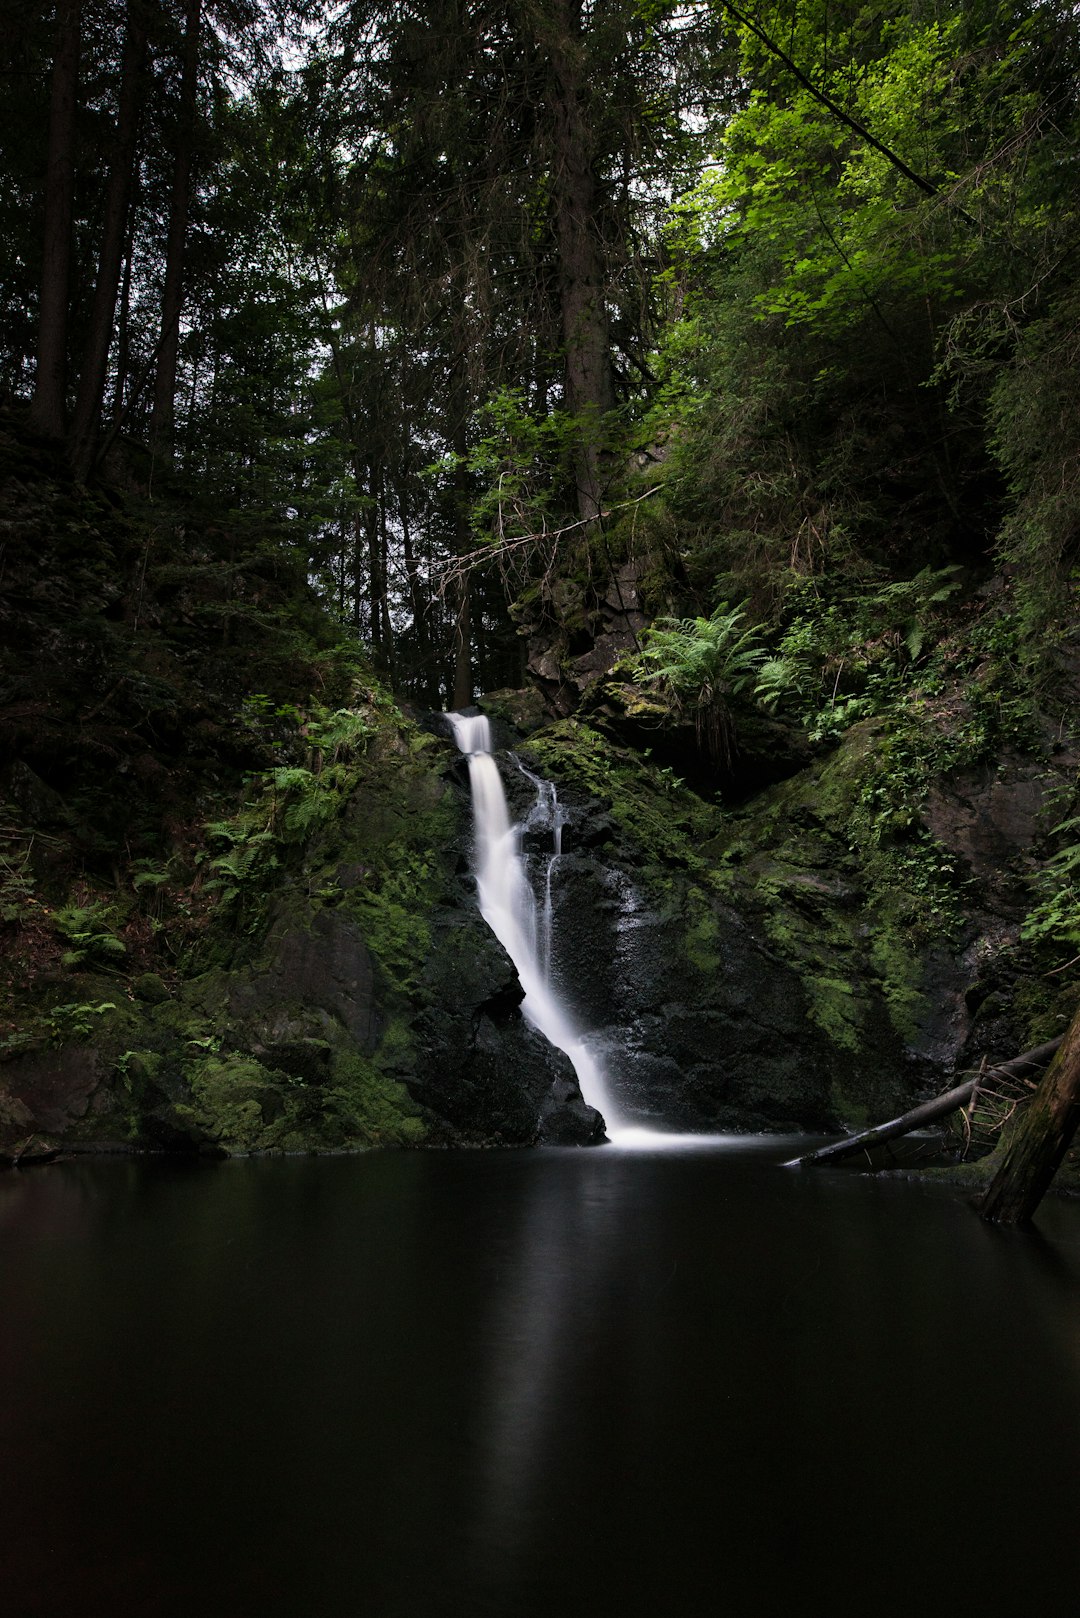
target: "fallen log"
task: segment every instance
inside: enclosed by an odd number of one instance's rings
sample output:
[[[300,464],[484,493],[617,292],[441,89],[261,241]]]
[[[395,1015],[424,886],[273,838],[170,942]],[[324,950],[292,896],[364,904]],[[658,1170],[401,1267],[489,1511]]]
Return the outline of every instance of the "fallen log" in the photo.
[[[1024,1077],[1044,1069],[1058,1050],[1064,1036],[1059,1037],[1012,1059],[981,1072],[958,1086],[890,1121],[789,1161],[785,1166],[800,1166],[840,1160],[868,1148],[908,1134],[919,1128],[934,1122],[969,1103],[975,1091],[989,1081]]]

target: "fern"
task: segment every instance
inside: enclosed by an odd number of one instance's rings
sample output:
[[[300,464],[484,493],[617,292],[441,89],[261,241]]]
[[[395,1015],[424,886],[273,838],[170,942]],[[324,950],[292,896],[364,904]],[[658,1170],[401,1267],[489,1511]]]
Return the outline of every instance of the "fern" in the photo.
[[[338,709],[320,721],[309,726],[307,733],[311,745],[335,763],[344,755],[362,751],[368,740],[375,732],[374,728],[364,716],[352,709]]]
[[[275,792],[284,793],[298,789],[304,791],[315,789],[315,778],[310,770],[296,766],[280,766],[269,772],[269,778]]]
[[[341,800],[337,792],[326,789],[303,794],[287,807],[283,817],[283,828],[290,839],[301,839],[314,828],[332,818],[340,806]]]
[[[70,904],[55,910],[52,919],[54,927],[71,947],[62,953],[62,964],[70,968],[86,964],[102,966],[113,962],[126,953],[126,945],[112,930],[109,924],[112,916],[112,908],[100,902],[85,906]]]
[[[1035,887],[1038,898],[1023,925],[1022,936],[1026,941],[1080,945],[1080,842],[1062,848],[1048,860],[1035,879]],[[1075,832],[1080,825],[1080,817],[1072,817],[1053,829],[1056,834]]]
[[[723,601],[709,618],[659,619],[650,632],[634,671],[638,677],[658,685],[677,712],[693,718],[700,747],[718,763],[729,760],[733,733],[727,697],[743,690],[756,678],[765,657],[757,627],[740,628],[744,613]]]

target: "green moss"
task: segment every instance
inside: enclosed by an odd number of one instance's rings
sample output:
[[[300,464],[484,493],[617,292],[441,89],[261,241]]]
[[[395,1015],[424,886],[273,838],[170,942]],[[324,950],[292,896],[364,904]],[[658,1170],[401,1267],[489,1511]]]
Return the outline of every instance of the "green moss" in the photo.
[[[230,1152],[248,1152],[269,1149],[279,1143],[281,1132],[274,1117],[275,1098],[280,1099],[280,1088],[258,1061],[246,1056],[233,1055],[222,1058],[211,1056],[190,1067],[187,1074],[192,1101],[175,1109],[181,1118],[189,1119],[208,1139]]]
[[[858,1000],[848,980],[818,972],[809,971],[803,973],[803,982],[807,995],[808,1015],[838,1048],[854,1052],[859,1049],[862,1026]]]
[[[426,869],[422,866],[404,866],[394,873],[387,873],[378,889],[358,894],[351,905],[360,919],[368,945],[394,987],[404,993],[414,986],[430,948],[430,929],[425,916],[431,902],[425,903]]]
[[[893,1028],[906,1042],[915,1038],[925,1006],[923,987],[923,969],[920,957],[911,948],[906,938],[882,925],[872,933],[870,943],[870,960],[880,980],[883,997]]]
[[[344,1127],[350,1140],[360,1140],[373,1145],[419,1145],[426,1137],[426,1128],[404,1085],[387,1076],[376,1064],[357,1053],[340,1053],[333,1064],[331,1085],[327,1089],[328,1107]]]
[[[394,1017],[388,1024],[373,1058],[374,1063],[379,1070],[390,1077],[403,1077],[411,1075],[415,1067],[415,1043],[411,1029],[403,1017]]]
[[[357,916],[369,947],[391,992],[404,995],[414,992],[432,944],[428,917],[444,889],[446,878],[446,851],[458,829],[455,805],[451,795],[425,762],[406,756],[386,759],[355,795],[342,828],[337,855],[362,868],[362,879],[344,895],[343,904]],[[326,867],[327,878],[333,878],[333,868]]]
[[[839,1081],[834,1079],[830,1086],[829,1097],[830,1105],[838,1121],[851,1130],[859,1130],[869,1127],[870,1121],[868,1110],[864,1105],[849,1096]]]
[[[1013,1004],[1025,1030],[1024,1048],[1031,1048],[1055,1038],[1062,1033],[1080,1005],[1080,984],[1062,985],[1059,979],[1041,976],[1021,978],[1013,988]]]
[[[416,1145],[425,1138],[426,1128],[405,1087],[379,1070],[375,1063],[352,1051],[341,1051],[334,1056],[328,1084],[317,1086],[267,1070],[258,1060],[242,1054],[212,1055],[188,1067],[186,1075],[191,1100],[173,1108],[178,1120],[189,1122],[202,1137],[229,1153],[329,1149],[379,1145]]]
[[[718,922],[707,897],[698,887],[690,886],[686,896],[686,927],[684,937],[684,947],[691,964],[702,972],[712,975],[721,971],[722,960],[715,947],[719,934]]]
[[[722,811],[689,791],[670,769],[662,769],[641,755],[619,747],[589,725],[572,719],[553,724],[531,738],[522,751],[543,773],[572,780],[608,803],[612,817],[651,862],[677,864],[709,880],[711,868],[698,851],[699,845],[716,834],[722,822]]]

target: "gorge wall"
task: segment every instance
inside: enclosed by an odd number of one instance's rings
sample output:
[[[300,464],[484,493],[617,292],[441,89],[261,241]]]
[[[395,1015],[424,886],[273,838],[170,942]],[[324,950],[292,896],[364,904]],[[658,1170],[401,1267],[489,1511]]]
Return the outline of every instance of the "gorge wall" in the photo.
[[[600,1056],[629,1121],[678,1129],[838,1128],[896,1112],[984,1053],[1001,1057],[1032,1043],[1060,1013],[1053,985],[1024,972],[1018,945],[1024,870],[1049,813],[1046,762],[1029,758],[940,786],[925,813],[965,869],[962,913],[921,931],[884,913],[850,845],[849,822],[881,741],[872,723],[734,812],[704,801],[660,767],[575,719],[517,731],[505,717],[521,700],[512,694],[489,704],[504,716],[500,735],[535,771],[556,777],[567,822],[553,885],[555,982]],[[82,1036],[58,1041],[44,1028],[0,1067],[3,1148],[42,1154],[60,1145],[215,1152],[343,1149],[365,1144],[589,1142],[597,1132],[568,1062],[521,1019],[516,971],[479,916],[468,866],[472,832],[464,763],[434,717],[421,726],[383,716],[353,766],[338,814],[293,850],[241,926],[221,915],[190,975],[72,973],[62,992],[112,1004]],[[502,772],[512,808],[524,814],[534,786],[505,758]]]

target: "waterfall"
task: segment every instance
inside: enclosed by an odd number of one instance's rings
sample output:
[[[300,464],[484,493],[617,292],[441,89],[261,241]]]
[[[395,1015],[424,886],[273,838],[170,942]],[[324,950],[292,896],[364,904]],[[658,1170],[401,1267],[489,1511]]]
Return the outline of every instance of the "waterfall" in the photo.
[[[481,914],[513,960],[525,993],[521,1009],[527,1020],[568,1056],[576,1072],[583,1099],[603,1115],[610,1136],[623,1125],[611,1097],[603,1071],[584,1043],[550,983],[552,874],[561,850],[562,816],[552,783],[542,781],[518,765],[537,788],[537,799],[525,825],[534,824],[550,816],[553,838],[546,876],[544,905],[539,913],[520,852],[520,828],[511,824],[501,778],[491,751],[491,730],[486,715],[447,714],[459,749],[468,759],[475,828],[475,870]]]
[[[550,831],[551,845],[545,867],[542,904],[538,914],[537,950],[540,968],[545,980],[550,982],[553,920],[553,877],[562,852],[562,830],[566,820],[565,812],[559,803],[555,784],[534,774],[512,753],[511,758],[519,771],[534,787],[536,794],[535,800],[522,824],[521,832]]]

